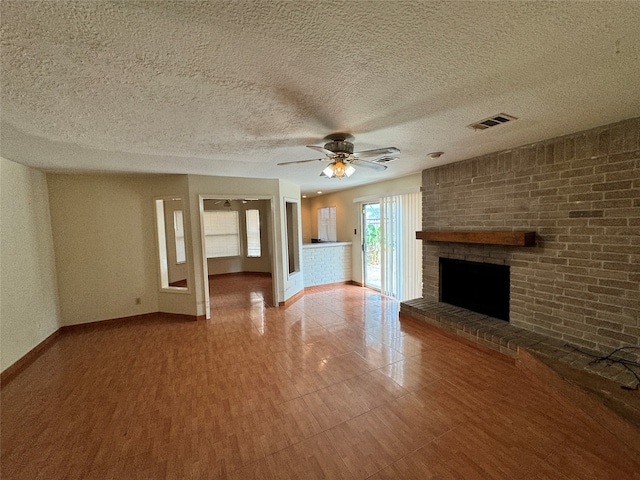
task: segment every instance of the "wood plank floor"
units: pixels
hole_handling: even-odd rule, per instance
[[[513,363],[476,350],[421,328],[421,324],[398,319],[399,304],[370,290],[353,286],[309,289],[303,298],[287,308],[267,308],[263,299],[271,294],[269,278],[246,276],[212,281],[213,321],[187,322],[163,317],[63,334],[54,345],[1,390],[1,475],[3,479],[377,479],[640,479],[639,459],[597,423],[526,376]]]

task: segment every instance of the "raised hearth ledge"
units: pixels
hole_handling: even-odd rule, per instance
[[[520,231],[458,231],[420,231],[416,232],[416,239],[422,240],[444,242],[465,243],[520,246],[531,247],[536,246],[536,233],[531,231],[524,232]]]

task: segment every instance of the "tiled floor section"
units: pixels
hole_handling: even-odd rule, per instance
[[[620,364],[602,362],[593,364],[594,357],[578,350],[599,356],[603,354],[575,347],[563,341],[555,339],[511,325],[507,322],[451,305],[423,299],[414,299],[402,303],[400,309],[402,313],[484,346],[515,358],[519,346],[535,354],[557,360],[578,369],[582,369],[627,386],[636,386],[637,378]],[[631,360],[638,361],[637,355],[632,355]]]
[[[487,354],[427,330],[421,322],[398,319],[399,304],[368,289],[352,286],[311,289],[289,308],[266,308],[262,296],[271,289],[266,278],[231,279],[212,286],[213,321],[185,322],[167,318],[83,330],[61,336],[53,346],[2,389],[1,430],[1,471],[3,479],[309,479],[582,479],[640,479],[639,457],[591,418],[527,376],[510,360]]]

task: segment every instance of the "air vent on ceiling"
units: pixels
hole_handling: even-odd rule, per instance
[[[397,160],[397,158],[393,157],[384,157],[373,160],[373,162],[381,164],[385,164]]]
[[[474,130],[483,130],[515,120],[518,118],[507,114],[501,113],[496,115],[472,124],[468,125],[468,127]]]

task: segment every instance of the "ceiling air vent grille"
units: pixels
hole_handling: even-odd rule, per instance
[[[483,130],[515,120],[518,118],[507,114],[501,113],[496,115],[469,125],[467,126],[474,130]]]
[[[397,158],[391,157],[384,157],[377,159],[373,160],[373,162],[381,164],[385,164],[397,160]]]

